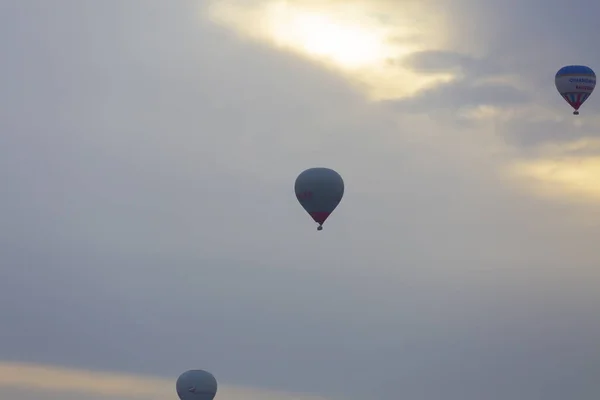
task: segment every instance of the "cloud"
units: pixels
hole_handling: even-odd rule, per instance
[[[386,101],[395,111],[406,113],[422,113],[443,118],[446,122],[463,127],[465,123],[484,119],[489,121],[507,117],[513,121],[515,112],[520,107],[528,108],[533,98],[527,91],[520,87],[518,78],[513,75],[493,58],[477,57],[462,53],[450,51],[435,50],[413,53],[402,62],[404,66],[421,74],[442,73],[451,74],[456,78],[449,82],[441,83],[433,87],[424,89],[407,98]]]
[[[289,51],[338,71],[374,100],[407,97],[422,89],[453,80],[452,73],[415,74],[397,62],[416,51],[426,50],[430,47],[439,45],[444,39],[433,30],[424,29],[423,26],[443,25],[447,24],[440,13],[424,12],[428,4],[404,1],[400,10],[397,2],[381,1],[366,2],[362,1],[336,2],[263,0],[247,3],[236,1],[224,3],[211,1],[206,3],[210,20],[234,31],[243,37],[263,43],[278,49]]]
[[[475,57],[470,55],[451,51],[436,50],[413,53],[404,60],[405,65],[417,71],[424,73],[456,71],[471,80],[475,80],[482,77],[487,77],[491,75],[497,75],[508,72],[499,65],[495,64],[489,60]]]
[[[590,58],[594,32],[577,41],[578,30],[555,29],[561,19],[572,24],[578,15],[563,13],[569,5],[513,2],[286,1],[177,2],[109,0],[97,3],[59,2],[51,8],[15,1],[1,16],[4,85],[0,97],[0,181],[3,186],[0,241],[0,358],[8,362],[69,366],[77,371],[121,371],[114,377],[156,382],[156,392],[171,397],[173,378],[186,368],[210,368],[224,384],[290,393],[314,393],[329,398],[372,399],[591,398],[598,392],[598,305],[597,196],[591,191],[576,191],[574,182],[593,186],[597,156],[595,102],[593,97],[576,120],[553,88],[553,73],[565,60]],[[321,233],[294,198],[293,181],[303,169],[319,165],[336,168],[346,181],[346,196]],[[65,398],[75,395],[41,389],[44,395]],[[10,386],[2,394],[18,396],[19,389]],[[540,188],[565,195],[549,197]],[[320,34],[306,29],[314,22]],[[559,173],[547,167],[556,160]],[[119,393],[87,395],[120,397]]]
[[[600,161],[600,145],[597,138],[584,137],[580,139],[568,140],[564,137],[562,141],[546,141],[544,145],[538,147],[530,153],[530,157],[524,157],[508,167],[507,173],[534,183],[533,190],[540,195],[563,201],[590,203],[596,203],[600,197],[600,188],[596,178],[599,171]]]
[[[56,393],[67,392],[74,392],[82,395],[86,394],[108,396],[120,396],[132,398],[151,396],[157,398],[162,398],[165,394],[165,388],[169,382],[169,380],[129,375],[122,375],[81,370],[69,369],[52,366],[45,366],[14,363],[1,363],[0,368],[1,375],[0,382],[0,388],[17,388],[27,392],[52,392]]]
[[[80,399],[152,399],[176,398],[174,387],[176,376],[171,379],[157,377],[114,373],[69,368],[47,365],[1,362],[0,367],[0,396],[15,395],[22,399],[41,399],[45,400],[64,399],[65,395]],[[305,394],[298,394],[273,391],[247,387],[234,386],[220,383],[216,399],[231,400],[239,399],[260,400],[280,399],[299,400],[323,400],[326,398]]]
[[[395,108],[406,112],[410,111],[414,112],[433,113],[438,111],[445,112],[453,112],[488,106],[500,108],[504,106],[512,106],[526,103],[529,98],[526,93],[510,86],[498,84],[476,84],[468,78],[448,84],[439,86],[436,88],[424,91],[420,94],[406,100],[395,101],[392,103]]]

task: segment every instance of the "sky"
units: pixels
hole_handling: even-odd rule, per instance
[[[0,398],[28,400],[177,399],[173,384],[180,373],[197,367],[211,371],[220,383],[216,400],[389,400],[596,399],[600,390],[600,291],[600,255],[597,242],[600,228],[600,100],[591,95],[577,118],[553,86],[554,73],[563,65],[582,64],[600,70],[596,22],[600,4],[593,1],[387,0],[172,0],[3,0],[0,15],[0,187]],[[316,165],[336,169],[345,181],[345,196],[321,232],[297,202],[292,187],[299,172]]]

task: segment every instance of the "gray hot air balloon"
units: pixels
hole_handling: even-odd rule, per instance
[[[297,198],[301,205],[319,226],[317,229],[322,230],[322,225],[336,208],[342,199],[344,192],[344,182],[342,178],[336,171],[326,168],[311,168],[302,172],[297,178],[295,182],[295,193]]]
[[[217,390],[217,382],[214,376],[209,372],[202,370],[189,370],[180,375],[176,383],[176,390],[178,395],[181,400],[211,400],[215,397]]]

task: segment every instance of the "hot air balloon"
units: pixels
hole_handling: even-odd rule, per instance
[[[596,82],[596,76],[593,70],[587,66],[577,65],[570,65],[562,68],[556,73],[555,80],[555,85],[558,91],[561,95],[574,109],[573,115],[579,115],[579,109],[583,103],[587,100],[594,90]]]
[[[339,204],[344,194],[344,183],[342,178],[336,171],[326,168],[311,168],[302,172],[297,178],[295,182],[295,193],[298,200],[301,205],[305,210],[319,225],[317,230],[323,230],[323,224]]]
[[[213,400],[217,391],[217,382],[214,376],[209,372],[202,370],[189,370],[180,375],[176,383],[176,392],[181,400]]]

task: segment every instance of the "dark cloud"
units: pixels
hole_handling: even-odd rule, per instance
[[[528,93],[512,86],[498,83],[482,83],[480,78],[488,78],[508,72],[490,59],[477,59],[471,56],[449,51],[427,51],[414,54],[404,61],[403,65],[419,73],[427,74],[448,72],[456,74],[461,77],[449,83],[439,85],[433,88],[427,89],[410,98],[388,102],[398,109],[413,112],[421,112],[429,114],[441,113],[445,115],[449,112],[453,114],[451,118],[456,119],[456,112],[480,106],[510,106],[528,103],[532,98]]]
[[[474,85],[470,79],[463,79],[426,90],[415,96],[407,99],[398,100],[387,102],[398,110],[416,112],[420,112],[428,114],[455,112],[481,106],[512,106],[520,104],[525,104],[530,98],[527,93],[506,85],[496,84],[484,84]]]
[[[550,69],[544,74],[536,73],[530,69],[516,70],[506,64],[497,56],[480,59],[458,53],[442,51],[416,53],[406,61],[406,65],[415,70],[425,74],[430,73],[454,72],[465,76],[459,80],[424,91],[412,98],[390,102],[398,110],[435,115],[458,127],[474,127],[477,123],[466,118],[457,118],[457,113],[481,106],[499,107],[514,111],[508,119],[501,117],[495,123],[497,132],[501,132],[509,143],[521,147],[526,151],[545,143],[552,142],[564,143],[594,135],[594,126],[585,123],[585,115],[594,115],[597,107],[592,99],[581,108],[582,116],[578,118],[572,116],[572,110],[556,91],[553,78],[554,74]],[[532,93],[518,87],[499,84],[480,84],[477,80],[511,73],[539,87],[538,91]],[[541,106],[545,104],[551,105],[557,117],[563,116],[564,118],[549,119],[547,115],[541,118],[533,111],[526,113],[532,105]],[[583,126],[577,126],[573,123],[578,119],[583,121]]]
[[[500,74],[507,71],[497,64],[488,59],[480,59],[464,54],[448,51],[440,51],[425,51],[413,54],[403,61],[404,65],[418,72],[428,73],[451,72],[458,72],[463,73],[468,80]]]
[[[580,139],[596,137],[596,127],[587,125],[577,126],[575,123],[579,117],[572,116],[570,110],[564,110],[564,119],[560,120],[524,121],[517,119],[498,122],[498,126],[510,143],[518,146],[525,152],[535,151],[540,145],[549,144],[554,144],[566,148],[569,143]]]

